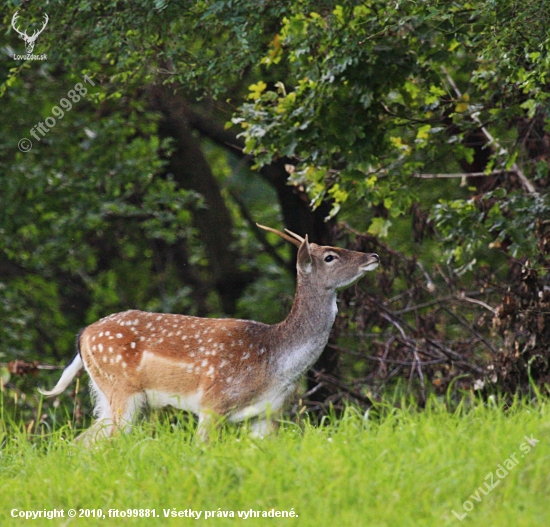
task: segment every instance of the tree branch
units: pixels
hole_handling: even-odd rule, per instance
[[[515,172],[520,180],[525,190],[531,194],[538,195],[536,189],[517,164],[514,162],[511,167],[511,171]],[[470,118],[479,125],[482,132],[488,140],[488,146],[494,144],[500,152],[503,148],[496,138],[494,138],[483,124],[477,115],[471,114]],[[441,68],[447,79],[447,80],[459,98],[462,98],[462,93],[445,67],[441,65]],[[508,152],[505,148],[504,151]]]
[[[456,178],[477,177],[497,175],[505,173],[514,172],[514,170],[498,169],[499,170],[494,170],[488,173],[486,172],[455,173],[436,173],[432,174],[424,173],[416,173],[412,174],[412,177],[422,179]]]

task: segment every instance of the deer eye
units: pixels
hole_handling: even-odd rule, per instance
[[[334,255],[329,255],[331,254],[327,255],[324,259],[324,261],[328,263],[332,261],[336,258]]]

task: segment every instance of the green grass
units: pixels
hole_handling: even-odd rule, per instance
[[[222,431],[220,439],[205,445],[194,444],[192,425],[175,427],[166,419],[140,423],[131,434],[118,436],[88,450],[61,439],[70,430],[58,430],[48,437],[32,438],[21,432],[0,432],[0,525],[22,525],[32,521],[11,518],[10,510],[65,509],[101,509],[106,516],[109,509],[156,509],[159,519],[37,519],[31,525],[201,525],[392,526],[438,526],[445,525],[524,526],[550,525],[550,419],[547,401],[534,407],[518,402],[509,410],[480,404],[451,413],[435,402],[424,412],[381,408],[382,417],[367,420],[351,407],[343,418],[323,426],[284,424],[278,434],[263,440],[251,439],[243,428],[227,427]],[[515,452],[518,463],[490,493],[477,502],[470,495]],[[188,518],[164,518],[163,509],[187,510],[234,511],[235,517],[192,520]],[[297,518],[239,518],[237,511],[267,511],[295,511]],[[526,435],[541,441],[522,458],[520,447]],[[474,509],[460,522],[451,511],[464,514],[462,503],[470,499]]]

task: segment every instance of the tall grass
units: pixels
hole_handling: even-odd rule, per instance
[[[189,521],[196,525],[256,525],[429,526],[452,525],[519,526],[550,525],[550,422],[547,401],[534,406],[520,401],[505,410],[495,404],[460,405],[452,413],[433,399],[421,413],[413,407],[380,406],[366,416],[351,406],[340,419],[328,418],[318,428],[305,421],[299,423],[283,422],[279,433],[263,440],[250,438],[245,427],[223,427],[219,438],[205,445],[194,442],[194,421],[179,413],[179,424],[165,414],[155,414],[151,420],[140,422],[130,434],[121,434],[88,450],[73,444],[73,431],[68,425],[36,438],[23,427],[0,430],[0,525],[21,525],[27,521],[11,517],[11,511],[63,509],[100,509],[107,517],[109,509],[155,509],[159,518],[67,518],[34,520],[32,525],[183,525]],[[293,511],[298,517],[282,518],[258,517],[238,518],[239,511]],[[203,511],[200,519],[164,517],[165,512],[190,510]],[[500,480],[494,472],[515,453],[518,463]],[[485,483],[490,472],[499,484],[486,495],[476,490]],[[539,441],[526,455],[520,448],[526,435]],[[474,506],[461,521],[451,511],[462,517],[466,500]],[[235,518],[216,516],[223,511],[235,513]],[[205,511],[215,511],[213,518],[204,519]]]

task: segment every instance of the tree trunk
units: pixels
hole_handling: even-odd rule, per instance
[[[194,223],[200,232],[207,256],[213,284],[220,298],[224,312],[230,315],[236,313],[236,302],[253,278],[251,274],[240,271],[237,264],[238,256],[232,248],[234,240],[232,229],[232,219],[223,199],[220,188],[202,152],[199,141],[194,135],[186,117],[185,101],[173,93],[173,89],[162,86],[153,86],[150,90],[151,107],[162,114],[159,130],[160,137],[171,137],[174,141],[175,148],[169,160],[168,168],[177,183],[183,188],[196,191],[203,196],[207,207],[193,210]]]

